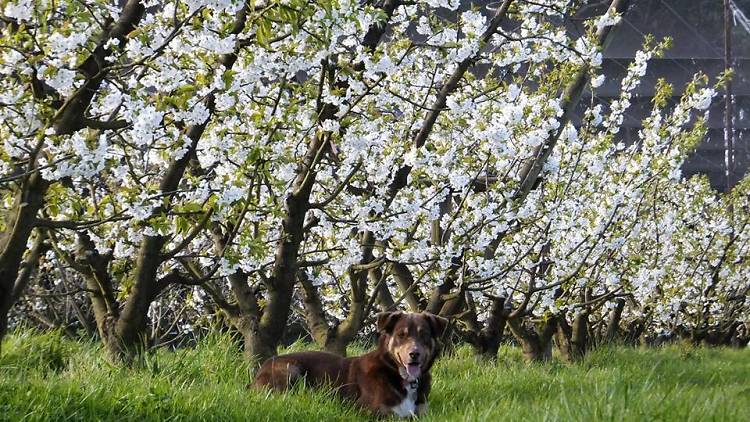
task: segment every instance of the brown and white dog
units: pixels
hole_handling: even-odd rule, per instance
[[[377,349],[362,356],[347,358],[324,352],[299,352],[271,358],[262,365],[256,376],[253,387],[267,387],[281,392],[302,379],[309,386],[330,385],[342,396],[382,416],[416,417],[426,413],[427,401],[431,386],[430,370],[438,354],[438,341],[442,336],[448,322],[445,318],[428,313],[385,312],[378,315],[377,327],[380,335]]]

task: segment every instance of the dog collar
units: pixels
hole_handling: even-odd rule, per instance
[[[419,378],[409,381],[405,379],[404,380],[403,384],[405,388],[407,387],[415,390],[418,388],[419,382]]]

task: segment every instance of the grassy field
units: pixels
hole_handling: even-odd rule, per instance
[[[750,421],[750,350],[669,348],[645,350],[623,348],[597,350],[580,364],[529,365],[522,363],[516,348],[503,348],[496,364],[475,361],[469,349],[459,349],[456,355],[441,359],[434,370],[435,382],[426,421],[502,421]],[[368,420],[369,416],[325,393],[301,389],[285,395],[270,395],[245,389],[251,373],[229,338],[217,337],[208,339],[194,349],[173,352],[161,351],[149,356],[136,370],[109,366],[97,344],[68,341],[53,333],[42,334],[24,333],[10,336],[3,345],[0,360],[0,420],[18,421],[27,420],[115,420],[119,421],[184,420],[301,421]]]

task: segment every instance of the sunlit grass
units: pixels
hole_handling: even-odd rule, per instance
[[[104,358],[104,352],[97,344],[69,341],[54,333],[23,332],[9,337],[3,345],[0,361],[0,420],[116,420],[120,421],[181,420],[304,421],[367,420],[371,417],[328,393],[298,389],[288,394],[272,394],[245,389],[252,374],[236,345],[226,336],[212,336],[193,349],[174,351],[161,350],[148,356],[135,368],[127,369],[111,366]],[[601,349],[594,352],[582,363],[568,365],[554,362],[546,365],[530,365],[523,363],[517,348],[502,348],[497,363],[476,361],[468,348],[460,348],[454,356],[442,358],[435,367],[429,415],[422,420],[595,421],[638,421],[651,420],[674,421],[750,421],[750,350],[667,348],[646,350],[627,348]]]

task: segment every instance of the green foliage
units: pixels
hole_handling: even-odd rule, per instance
[[[243,362],[239,346],[227,335],[212,335],[192,349],[173,351],[160,350],[148,356],[139,367],[131,369],[115,368],[106,363],[103,350],[94,343],[77,343],[54,334],[23,332],[6,339],[0,361],[0,420],[267,420],[272,421],[369,420],[368,415],[337,399],[329,392],[313,392],[300,388],[288,394],[270,394],[245,389],[251,377],[251,369]],[[496,364],[476,361],[469,348],[461,348],[452,356],[441,359],[434,370],[435,379],[428,417],[423,421],[526,420],[596,421],[601,420],[634,421],[646,420],[675,421],[705,420],[750,421],[750,404],[747,400],[750,375],[750,350],[676,348],[646,349],[621,348],[597,350],[580,364],[529,365],[522,363],[518,348],[503,347]]]

